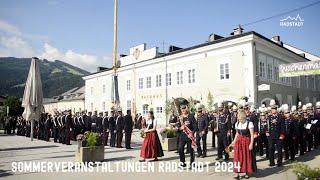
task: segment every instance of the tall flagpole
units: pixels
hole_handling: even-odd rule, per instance
[[[113,52],[113,62],[114,70],[114,74],[116,74],[117,68],[117,17],[118,5],[118,1],[116,0],[114,0],[114,40],[113,45],[114,43]]]
[[[119,97],[118,86],[117,67],[118,69],[117,56],[117,32],[118,26],[117,22],[118,18],[117,19],[118,13],[118,0],[114,0],[114,32],[113,51],[113,68],[112,85],[112,101],[113,105],[115,108],[119,107],[120,103]]]

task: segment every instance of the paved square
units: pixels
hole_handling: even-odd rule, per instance
[[[122,179],[137,179],[142,180],[146,179],[150,180],[159,179],[211,179],[232,179],[233,173],[227,173],[215,172],[215,166],[216,150],[210,147],[211,138],[208,139],[208,157],[204,158],[196,158],[196,162],[211,162],[209,168],[209,172],[186,172],[188,171],[165,173],[158,172],[146,173],[116,173],[106,172],[68,173],[64,172],[30,173],[13,173],[11,170],[11,163],[20,161],[27,162],[32,161],[39,162],[43,161],[58,162],[69,161],[74,162],[74,157],[77,146],[74,141],[72,145],[68,146],[57,143],[34,140],[32,143],[29,138],[18,136],[7,136],[0,133],[0,179],[21,179],[25,180],[46,179],[46,180],[53,179]],[[133,141],[132,150],[105,147],[105,162],[112,162],[111,164],[115,166],[114,162],[119,161],[136,162],[139,160],[140,148],[142,140],[139,136],[139,132],[135,131],[132,137]],[[287,168],[289,164],[285,163],[284,167],[277,167],[269,168],[267,160],[257,157],[258,163],[258,172],[256,175],[257,178],[278,180],[291,179],[296,179],[295,175]],[[300,161],[305,162],[313,167],[320,166],[320,150],[313,150],[302,157],[296,158]],[[155,166],[158,166],[160,162],[178,162],[179,160],[178,154],[174,152],[165,152],[165,156],[161,158],[159,162],[155,162]],[[189,160],[189,156],[187,156],[187,161]],[[209,133],[208,138],[212,135]],[[254,177],[250,179],[255,179]]]

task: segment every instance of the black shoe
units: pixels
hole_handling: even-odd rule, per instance
[[[203,155],[199,154],[197,156],[198,158],[202,156]]]
[[[277,163],[277,167],[281,167],[282,165],[282,163]]]
[[[208,156],[204,154],[203,156],[202,154],[202,158],[204,158]]]
[[[129,148],[125,148],[128,149],[134,149],[131,147],[127,147]]]
[[[214,160],[218,160],[216,161],[223,159],[220,157],[218,157]]]
[[[182,166],[180,167],[186,167],[187,166],[186,163],[184,163],[180,165]]]
[[[139,162],[145,162],[147,160],[139,160]]]
[[[269,165],[270,167],[275,166],[275,163],[269,163]]]

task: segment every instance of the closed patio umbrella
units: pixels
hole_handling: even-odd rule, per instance
[[[22,103],[22,107],[24,107],[23,118],[27,121],[31,121],[31,132],[30,134],[31,138],[31,142],[33,139],[33,132],[34,120],[39,121],[41,113],[42,113],[44,109],[43,106],[43,96],[42,85],[39,68],[39,59],[35,57],[33,57],[31,63],[29,72],[27,80],[25,84],[25,88]]]

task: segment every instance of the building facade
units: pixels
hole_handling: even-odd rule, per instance
[[[57,111],[61,112],[70,109],[73,113],[77,112],[81,112],[85,110],[85,88],[84,86],[82,87],[77,87],[70,90],[60,95],[47,99],[44,100],[44,106],[45,112],[52,114],[53,114]]]
[[[278,64],[287,63],[304,62],[309,60],[302,56],[284,47],[280,41],[278,42],[268,39],[254,31],[243,33],[235,32],[233,36],[227,37],[215,36],[205,43],[195,46],[189,48],[181,49],[164,54],[158,52],[158,48],[147,49],[145,44],[130,48],[130,54],[120,58],[121,65],[118,71],[120,102],[123,110],[132,109],[137,113],[145,114],[151,109],[155,112],[155,116],[160,124],[167,124],[167,117],[165,113],[166,102],[171,99],[177,97],[192,98],[198,100],[203,104],[207,104],[207,98],[209,91],[213,96],[214,103],[225,101],[229,101],[238,102],[241,97],[245,96],[249,98],[249,101],[257,106],[263,103],[269,103],[269,99],[276,99],[281,103],[296,104],[298,100],[304,102],[314,102],[319,100],[320,85],[318,76],[291,78],[280,78],[278,75]],[[110,110],[111,102],[111,96],[112,70],[104,70],[84,77],[85,83],[85,108],[89,111],[103,111]]]

